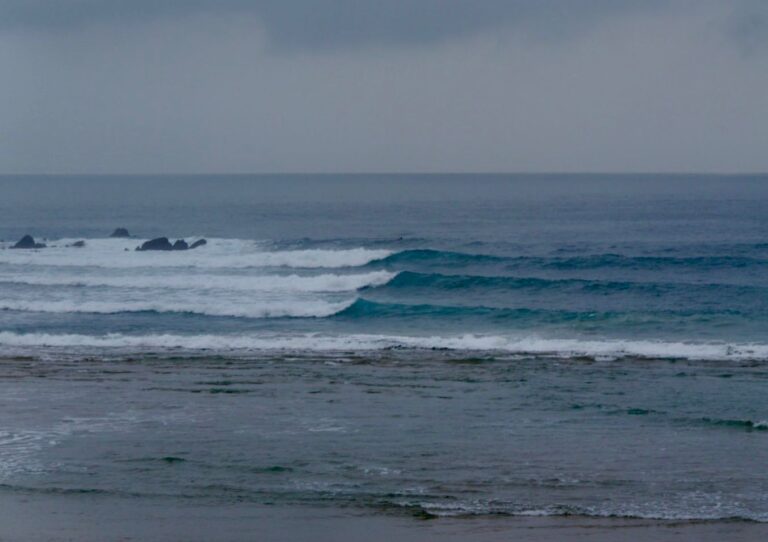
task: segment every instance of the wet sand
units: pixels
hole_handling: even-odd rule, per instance
[[[327,508],[275,507],[242,503],[207,505],[159,499],[148,502],[130,498],[116,498],[87,495],[43,495],[14,493],[0,496],[0,540],[4,542],[73,541],[200,541],[351,542],[355,541],[376,542],[467,541],[480,542],[551,542],[567,540],[661,542],[665,541],[730,542],[767,540],[768,524],[735,521],[689,522],[619,519],[523,517],[418,519],[406,516]]]

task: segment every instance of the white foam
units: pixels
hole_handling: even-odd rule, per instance
[[[202,315],[257,318],[300,317],[323,317],[332,315],[350,306],[356,299],[335,302],[313,299],[308,300],[298,299],[276,299],[244,300],[238,303],[214,297],[199,297],[190,302],[169,300],[155,301],[80,301],[70,300],[48,301],[10,301],[4,300],[0,302],[0,310],[6,310],[47,313],[82,313],[111,314],[129,312],[189,313]]]
[[[59,421],[52,426],[30,429],[26,427],[4,428],[0,431],[0,480],[20,473],[31,474],[45,473],[47,466],[37,454],[45,448],[56,446],[61,441],[79,433],[130,431],[135,425],[155,421],[165,424],[185,419],[185,414],[178,412],[153,413],[143,409],[130,409],[125,411],[108,413],[102,416],[90,417],[59,417]],[[33,401],[28,397],[26,401]]]
[[[207,245],[193,250],[183,251],[148,251],[138,252],[133,250],[146,240],[140,239],[86,239],[84,248],[67,247],[76,239],[64,239],[50,243],[47,248],[38,250],[9,250],[10,243],[0,244],[0,263],[30,266],[89,267],[119,268],[167,267],[212,268],[248,268],[271,267],[306,268],[339,268],[364,266],[372,261],[390,256],[393,251],[368,249],[362,247],[347,249],[269,250],[263,244],[252,241],[232,239],[209,239]]]
[[[249,291],[322,292],[336,292],[353,291],[366,286],[373,286],[385,284],[397,274],[385,271],[378,271],[360,274],[324,274],[308,276],[293,275],[265,275],[239,276],[200,274],[175,275],[171,276],[136,274],[121,276],[74,274],[44,274],[32,275],[26,269],[23,274],[0,274],[0,282],[33,285],[133,288],[159,288],[163,289],[200,290],[214,289],[245,292]]]
[[[744,343],[695,343],[648,341],[623,341],[619,340],[589,341],[570,339],[548,339],[533,337],[517,338],[498,336],[466,335],[425,337],[363,334],[340,336],[313,334],[281,335],[266,334],[252,335],[192,335],[160,334],[139,336],[120,334],[97,335],[53,334],[0,332],[0,345],[22,347],[43,347],[124,348],[145,351],[158,351],[170,348],[225,351],[248,350],[280,350],[330,352],[335,351],[374,351],[394,348],[443,349],[462,351],[491,351],[525,355],[539,355],[566,358],[583,356],[607,358],[678,358],[695,360],[768,361],[768,344]]]
[[[14,431],[0,430],[0,480],[20,472],[33,473],[43,472],[43,464],[33,457],[46,443],[54,440],[54,435],[40,431],[20,430]]]

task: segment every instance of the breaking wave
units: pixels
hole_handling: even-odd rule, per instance
[[[207,245],[193,250],[164,252],[149,251],[137,252],[133,250],[145,240],[133,239],[86,239],[84,248],[69,247],[75,239],[64,239],[41,250],[0,250],[0,263],[31,266],[126,268],[163,267],[209,268],[213,269],[232,268],[237,269],[267,267],[306,268],[339,268],[363,266],[373,261],[380,260],[392,254],[390,250],[361,248],[337,249],[269,250],[269,246],[253,241],[233,239],[209,239]],[[7,243],[1,248],[9,248]]]
[[[332,302],[314,299],[309,300],[287,299],[248,301],[236,303],[226,300],[219,300],[215,299],[201,299],[190,302],[164,300],[164,301],[66,301],[0,301],[0,310],[48,313],[81,313],[108,314],[149,312],[154,313],[183,313],[210,316],[245,318],[325,317],[338,313],[350,305],[353,301]]]
[[[0,282],[29,285],[86,287],[146,288],[193,290],[216,289],[238,291],[340,292],[356,290],[368,286],[375,286],[387,283],[396,274],[385,271],[376,271],[360,274],[325,274],[305,276],[297,275],[254,275],[250,276],[230,275],[175,275],[171,276],[155,275],[105,276],[70,275],[60,275],[0,274]]]
[[[336,336],[316,334],[273,335],[269,334],[244,335],[240,334],[198,334],[194,335],[170,334],[130,335],[116,333],[100,335],[28,333],[0,332],[0,345],[22,347],[55,347],[120,348],[135,349],[142,352],[174,349],[227,351],[240,350],[277,350],[331,352],[336,351],[372,351],[396,349],[419,349],[498,352],[520,355],[565,358],[636,359],[670,359],[744,361],[768,361],[768,344],[748,343],[699,343],[629,340],[599,340],[555,339],[531,336],[513,337],[494,335],[416,336],[363,334]]]

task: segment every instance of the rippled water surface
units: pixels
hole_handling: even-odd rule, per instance
[[[86,492],[129,498],[162,498],[399,509],[424,514],[574,514],[693,519],[736,517],[768,521],[767,480],[762,471],[768,448],[768,403],[764,395],[768,363],[768,178],[696,176],[460,176],[0,177],[0,353],[3,357],[0,402],[0,491],[60,493],[69,499]],[[190,251],[136,252],[142,241],[159,236],[209,243]],[[9,248],[27,232],[48,246],[37,251]],[[129,228],[132,239],[108,238],[116,226]]]

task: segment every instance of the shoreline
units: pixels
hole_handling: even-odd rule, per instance
[[[530,517],[516,516],[494,517],[445,517],[427,520],[399,514],[378,514],[357,509],[257,505],[249,503],[195,503],[169,499],[106,498],[102,496],[40,495],[28,493],[0,494],[0,540],[7,542],[134,540],[151,541],[244,541],[248,540],[334,542],[359,541],[374,542],[396,540],[403,542],[472,540],[477,542],[586,540],[604,542],[627,540],[656,542],[686,540],[705,542],[759,540],[768,538],[768,524],[741,520],[668,520],[574,517]]]

